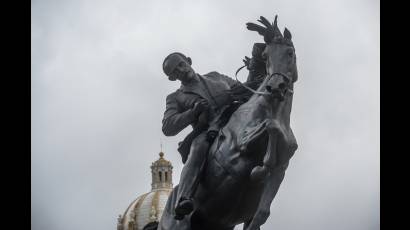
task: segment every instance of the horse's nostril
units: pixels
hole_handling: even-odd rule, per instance
[[[279,86],[279,88],[283,90],[284,88],[285,90],[286,84],[284,83],[280,83]]]

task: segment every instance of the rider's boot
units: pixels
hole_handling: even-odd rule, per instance
[[[179,200],[178,204],[175,209],[175,216],[174,218],[178,220],[182,220],[183,219],[185,215],[189,214],[193,211],[194,207],[194,205],[192,199],[188,199],[183,197]]]
[[[201,174],[203,168],[206,160],[206,156],[209,148],[210,143],[207,136],[208,136],[206,132],[204,132],[194,139],[191,145],[190,153],[181,173],[180,183],[179,185],[177,202],[175,208],[175,219],[180,220],[184,218],[184,216],[190,214],[194,209],[194,204],[192,198],[197,188]]]

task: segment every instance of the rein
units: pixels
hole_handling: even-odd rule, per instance
[[[242,86],[248,90],[255,94],[264,95],[271,95],[271,93],[263,92],[254,90],[251,88],[247,86],[238,80],[237,75],[246,65],[242,66],[236,71],[235,76],[235,80]],[[280,72],[275,72],[270,75],[269,74],[269,79],[270,78],[275,75],[279,75],[283,77],[289,82],[291,82],[290,78],[285,74]]]

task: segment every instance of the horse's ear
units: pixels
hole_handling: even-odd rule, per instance
[[[190,64],[188,65],[192,65],[192,61],[190,57],[187,57],[187,62]]]
[[[246,22],[247,29],[251,31],[255,31],[259,33],[260,35],[264,36],[266,33],[267,28],[266,30],[266,28],[261,26],[254,23],[248,22],[247,24]]]
[[[287,28],[285,28],[284,33],[284,38],[290,40],[292,39],[292,36],[290,32]]]

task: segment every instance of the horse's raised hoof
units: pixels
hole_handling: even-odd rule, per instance
[[[251,181],[255,182],[259,182],[263,180],[266,176],[268,172],[267,167],[257,166],[253,168],[250,175]]]

